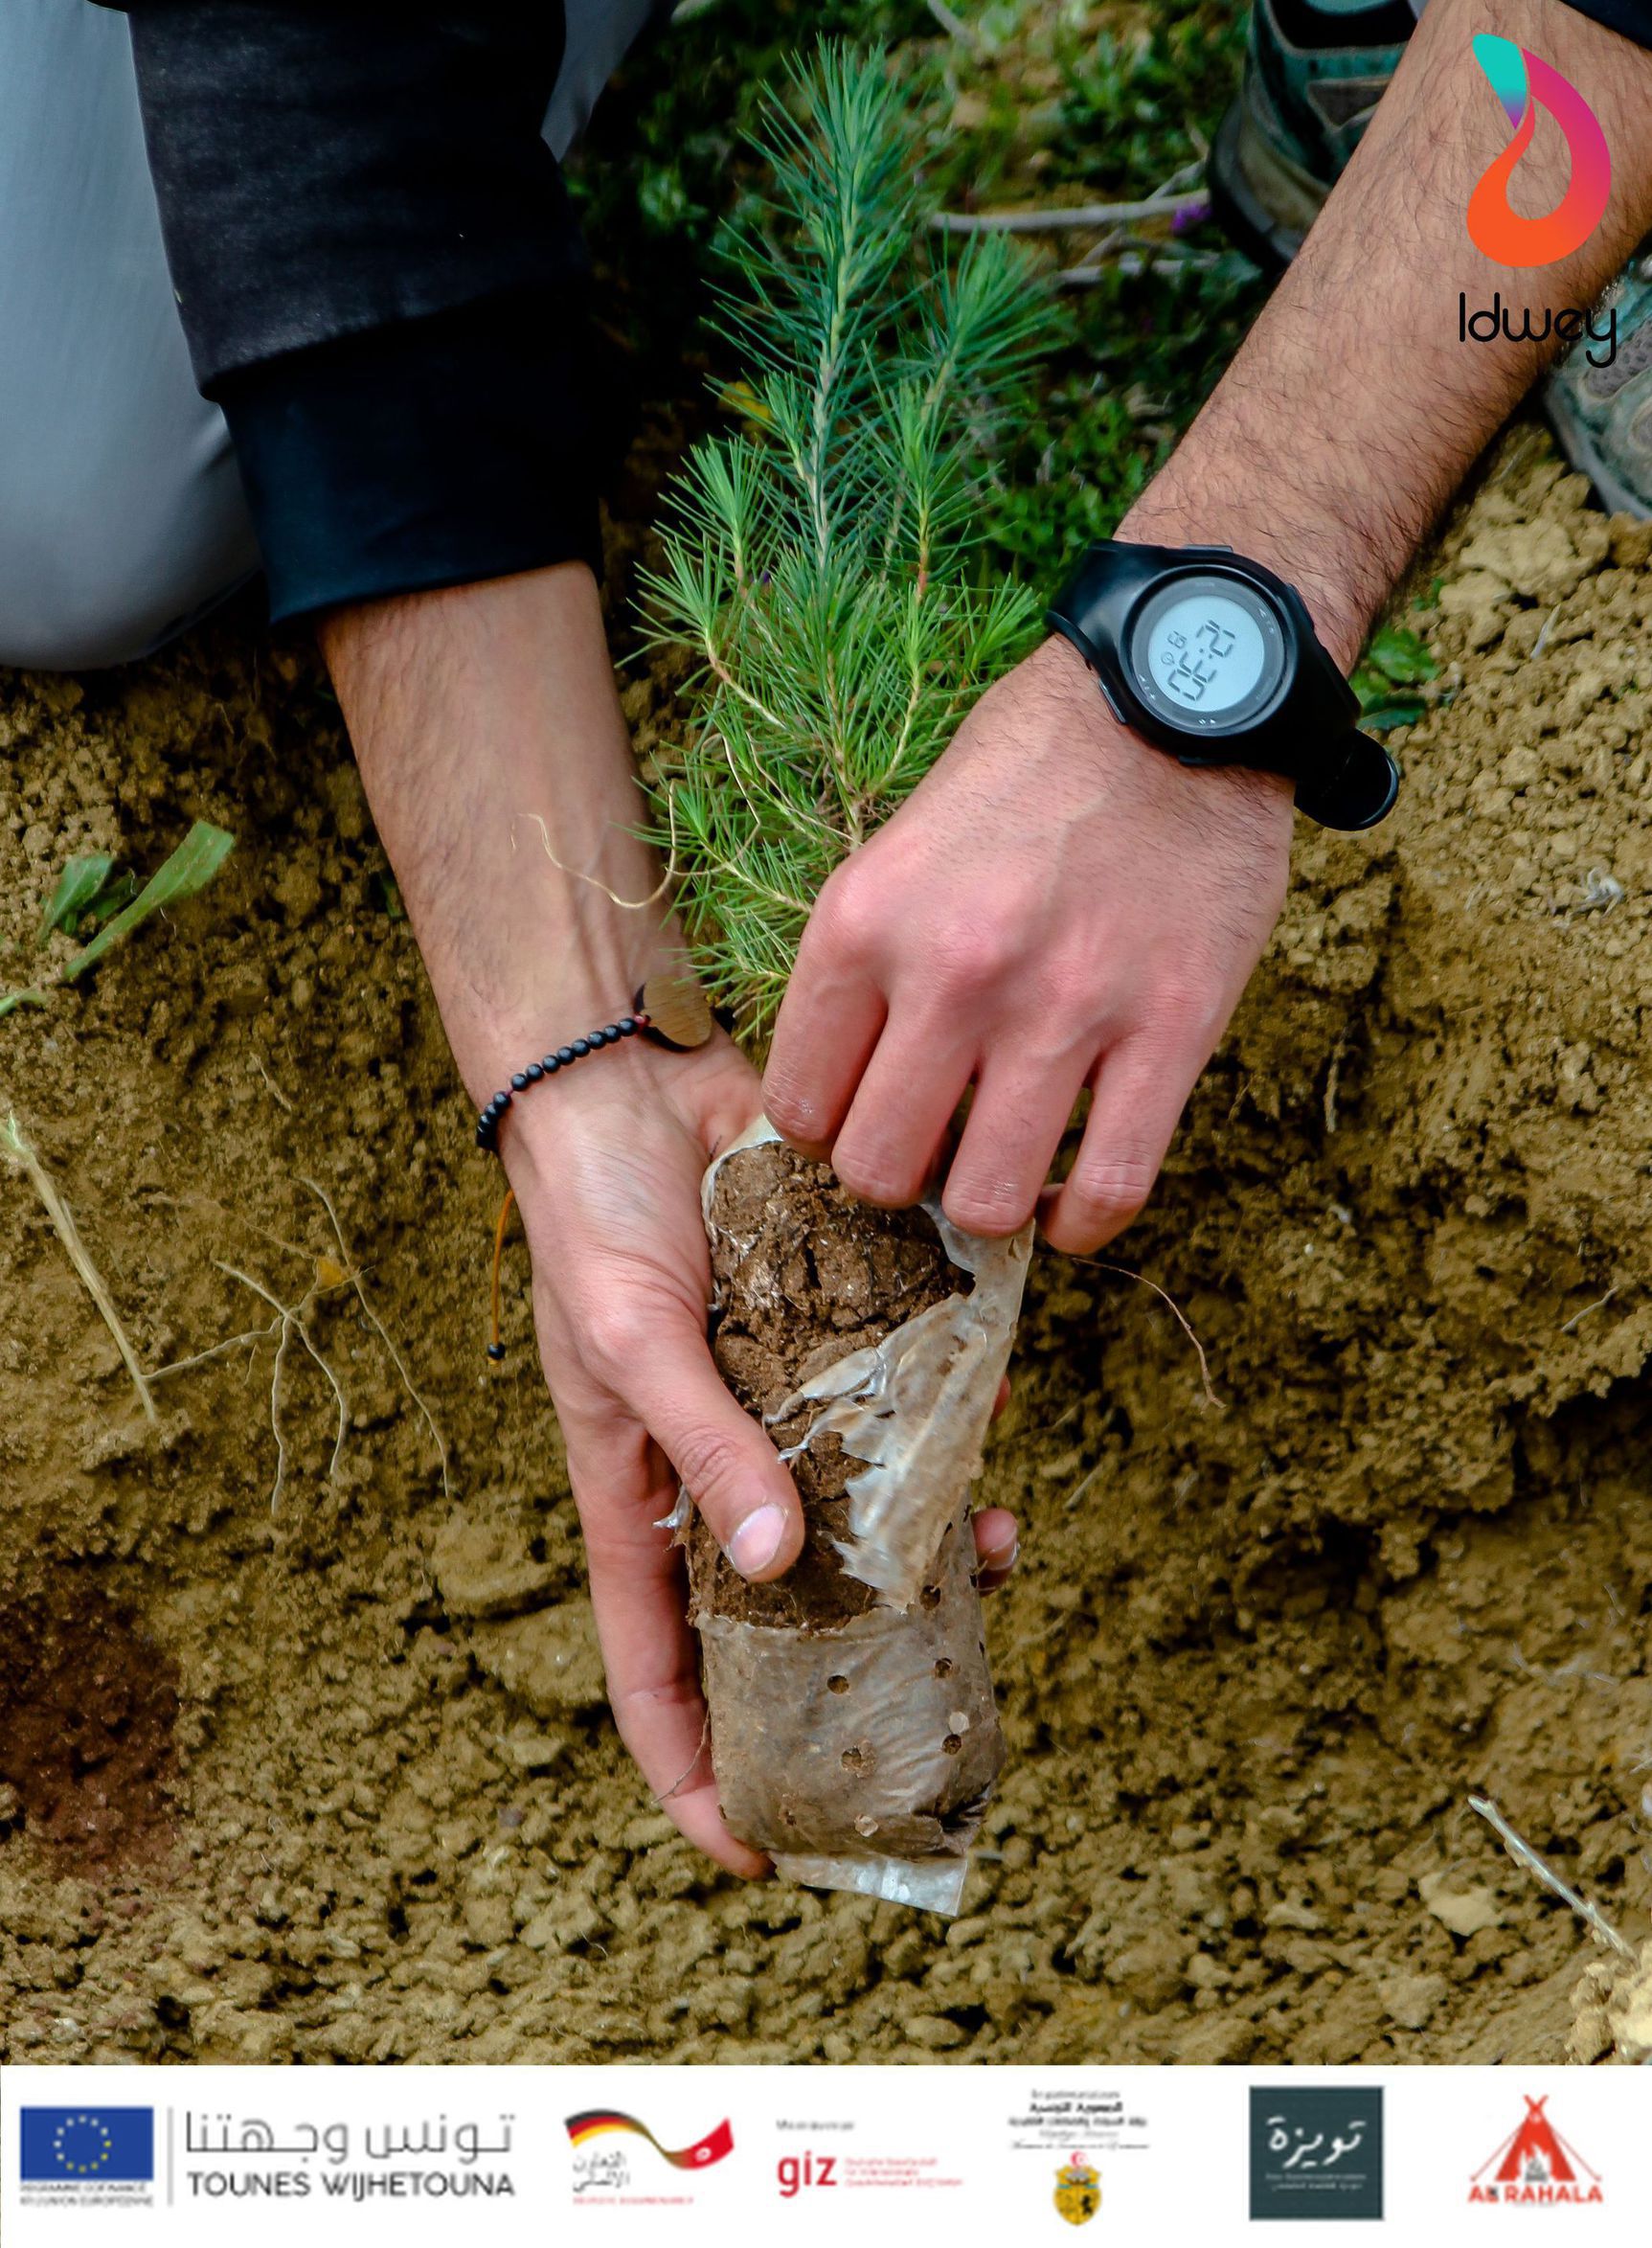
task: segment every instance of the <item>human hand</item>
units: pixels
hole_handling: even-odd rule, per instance
[[[757,1074],[722,1034],[694,1054],[669,1055],[635,1039],[513,1108],[500,1144],[532,1252],[535,1317],[543,1362],[566,1444],[570,1477],[584,1533],[593,1603],[616,1724],[658,1801],[687,1836],[734,1872],[756,1876],[768,1862],[732,1835],[721,1818],[712,1771],[695,1641],[686,1620],[686,1571],[670,1533],[661,1527],[684,1485],[733,1563],[756,1582],[781,1575],[801,1550],[803,1521],[795,1487],[764,1432],[725,1389],[708,1347],[709,1257],[699,1200],[705,1165],[756,1117],[761,1104]],[[1001,1582],[1015,1559],[1015,1519],[995,1509],[975,1518],[984,1590]]]
[[[1012,1234],[1039,1206],[1053,1247],[1093,1252],[1124,1227],[1143,1204],[1192,1084],[1219,1038],[1283,904],[1292,813],[1288,781],[1242,769],[1186,769],[1118,724],[1076,650],[1053,638],[983,696],[947,751],[899,811],[831,876],[811,917],[776,1030],[763,1087],[766,1113],[794,1145],[830,1161],[846,1186],[876,1204],[913,1202],[937,1167],[962,1095],[974,1084],[972,1107],[946,1176],[942,1204],[954,1223],[982,1236]],[[1042,1191],[1078,1094],[1087,1083],[1095,1096],[1072,1173],[1058,1190]]]

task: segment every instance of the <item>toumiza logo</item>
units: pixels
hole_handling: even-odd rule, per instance
[[[1472,40],[1474,55],[1514,128],[1514,138],[1479,179],[1467,207],[1467,230],[1476,246],[1496,263],[1516,268],[1541,267],[1564,259],[1581,246],[1601,220],[1611,191],[1611,164],[1605,137],[1592,109],[1573,86],[1540,57],[1502,36],[1480,33]],[[1571,178],[1561,202],[1546,216],[1528,218],[1513,211],[1507,193],[1510,177],[1534,138],[1537,108],[1546,108],[1565,134],[1571,156]]]
[[[1561,2136],[1545,2113],[1546,2100],[1526,2099],[1526,2117],[1473,2176],[1467,2196],[1470,2204],[1553,2206],[1600,2204],[1604,2199],[1600,2176]]]

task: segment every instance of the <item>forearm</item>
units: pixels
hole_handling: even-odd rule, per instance
[[[1553,0],[1507,0],[1496,30],[1544,57],[1577,87],[1600,121],[1613,159],[1612,193],[1603,221],[1572,257],[1532,270],[1501,267],[1473,245],[1464,220],[1471,191],[1508,135],[1469,44],[1484,16],[1469,0],[1431,0],[1373,123],[1295,262],[1178,452],[1120,527],[1123,536],[1156,542],[1224,542],[1273,567],[1301,589],[1332,653],[1351,667],[1373,616],[1478,453],[1560,347],[1556,342],[1460,341],[1459,294],[1474,308],[1493,300],[1523,308],[1588,307],[1652,222],[1652,55]],[[1561,137],[1546,115],[1511,190],[1520,210],[1546,211],[1561,198],[1568,171]]]
[[[583,564],[570,564],[462,588],[345,607],[324,620],[321,634],[380,836],[395,869],[463,1078],[479,1104],[527,1060],[622,1010],[658,951],[667,916],[654,855],[635,833],[645,814],[604,640],[595,581]]]

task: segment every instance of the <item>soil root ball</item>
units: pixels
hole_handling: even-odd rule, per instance
[[[1004,1759],[974,1578],[966,1501],[1013,1338],[1030,1249],[1030,1227],[1007,1241],[977,1240],[953,1229],[933,1198],[915,1211],[886,1212],[856,1202],[825,1168],[793,1153],[761,1118],[708,1171],[704,1198],[715,1289],[714,1348],[725,1378],[747,1410],[762,1419],[796,1477],[805,1510],[805,1549],[796,1568],[774,1585],[749,1586],[730,1569],[701,1523],[689,1527],[693,1621],[701,1636],[713,1760],[723,1811],[736,1833],[772,1855],[783,1875],[816,1886],[853,1889],[940,1911],[958,1910],[968,1855]]]

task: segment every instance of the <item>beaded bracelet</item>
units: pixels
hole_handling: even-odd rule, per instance
[[[509,1087],[496,1092],[478,1116],[475,1144],[485,1151],[497,1156],[499,1125],[517,1095],[592,1054],[639,1034],[672,1052],[688,1052],[709,1040],[714,1024],[703,993],[692,979],[668,969],[655,972],[634,994],[632,1011],[572,1041],[512,1075]],[[497,1364],[506,1356],[501,1330],[501,1269],[507,1226],[515,1197],[508,1189],[497,1221],[491,1274],[491,1336],[487,1349],[487,1358]]]
[[[509,1088],[497,1091],[479,1114],[475,1142],[484,1150],[497,1155],[499,1125],[517,1094],[570,1066],[590,1054],[651,1029],[650,1016],[640,1010],[595,1030],[535,1061],[511,1076]]]
[[[497,1155],[499,1125],[517,1095],[590,1055],[639,1033],[669,1051],[684,1052],[705,1043],[712,1033],[713,1017],[696,982],[668,969],[652,975],[634,994],[632,1011],[572,1041],[512,1075],[508,1088],[497,1091],[478,1115],[475,1144],[486,1151]]]

